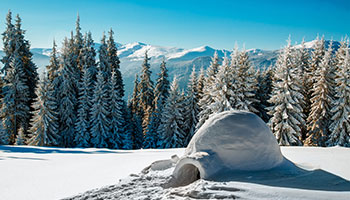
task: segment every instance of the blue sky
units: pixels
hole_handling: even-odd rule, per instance
[[[125,43],[138,41],[154,45],[190,48],[206,45],[221,49],[232,49],[236,41],[241,47],[244,43],[246,48],[278,49],[284,45],[290,33],[293,42],[300,42],[304,36],[307,41],[314,39],[318,34],[323,35],[328,39],[340,40],[344,36],[350,34],[350,1],[344,0],[296,0],[292,1],[262,0],[173,0],[95,0],[58,0],[54,1],[46,0],[0,0],[0,32],[4,31],[6,14],[9,9],[15,14],[19,13],[23,21],[23,27],[27,30],[26,38],[30,40],[33,47],[51,47],[53,37],[60,43],[64,37],[70,35],[70,30],[74,29],[76,18],[78,11],[81,19],[81,25],[84,32],[90,30],[96,42],[99,42],[103,31],[112,27],[116,34],[116,42]]]

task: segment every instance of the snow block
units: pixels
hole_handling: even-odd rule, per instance
[[[212,180],[217,180],[220,176],[224,176],[228,173],[243,171],[258,171],[271,169],[281,164],[284,158],[281,153],[280,148],[274,136],[265,122],[253,113],[244,111],[225,111],[211,116],[195,134],[187,147],[184,155],[177,164],[173,173],[174,180],[173,181],[174,185],[179,186],[186,185],[200,178]]]

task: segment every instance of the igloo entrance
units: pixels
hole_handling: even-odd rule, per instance
[[[186,164],[179,168],[177,174],[177,179],[173,186],[184,186],[194,182],[199,179],[201,178],[199,169],[194,165],[192,164]]]

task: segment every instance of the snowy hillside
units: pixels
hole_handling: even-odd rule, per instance
[[[170,178],[173,168],[163,171],[154,171],[147,174],[140,173],[142,169],[157,160],[167,159],[176,154],[180,156],[184,154],[184,149],[140,150],[129,151],[100,149],[74,149],[52,148],[25,146],[0,146],[0,199],[13,200],[34,199],[39,200],[58,199],[82,193],[81,195],[71,199],[82,199],[95,198],[105,199],[114,197],[116,199],[153,199],[160,197],[157,199],[206,199],[210,198],[223,199],[241,198],[248,199],[348,199],[350,192],[350,172],[347,168],[350,164],[350,149],[338,147],[330,148],[296,147],[281,147],[282,154],[289,160],[298,164],[301,172],[291,171],[283,176],[275,171],[268,174],[262,174],[254,176],[244,176],[235,181],[227,182],[216,182],[199,180],[187,186],[178,188],[163,189],[159,186]],[[83,191],[104,187],[83,194]]]

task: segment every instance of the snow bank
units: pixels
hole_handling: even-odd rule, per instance
[[[254,171],[267,170],[275,167],[282,163],[283,159],[280,149],[275,138],[265,123],[256,115],[250,112],[240,111],[227,111],[211,116],[195,134],[185,151],[185,155],[180,160],[173,173],[175,179],[173,183],[175,186],[186,185],[200,178],[213,180],[217,180],[221,176],[234,171]]]

